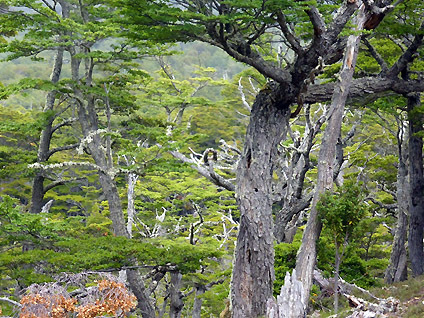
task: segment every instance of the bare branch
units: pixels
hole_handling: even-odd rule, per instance
[[[67,183],[75,182],[76,181],[83,180],[86,178],[82,178],[82,177],[80,178],[74,178],[63,180],[57,180],[51,183],[46,186],[45,186],[43,190],[44,194],[48,192],[50,190],[58,186],[63,185]]]
[[[362,40],[368,49],[368,50],[371,55],[377,62],[380,66],[382,71],[382,74],[386,74],[388,70],[388,67],[386,63],[379,53],[378,53],[368,40],[367,41],[366,37],[363,37]]]
[[[325,24],[321,15],[315,6],[311,6],[309,10],[306,11],[309,17],[314,29],[314,33],[315,37],[321,37],[324,32],[326,31]]]
[[[230,191],[235,191],[235,185],[228,180],[218,174],[214,171],[198,165],[194,160],[190,159],[181,153],[175,150],[176,151],[170,151],[171,155],[185,163],[187,163],[200,174],[215,184],[224,188]]]
[[[64,120],[60,123],[56,125],[53,127],[52,128],[52,133],[51,131],[52,135],[54,132],[62,127],[66,126],[71,124],[77,120],[77,118],[70,118],[65,120]]]
[[[424,31],[424,20],[423,20],[420,27],[411,44],[398,60],[391,68],[388,73],[389,78],[390,77],[397,77],[398,74],[407,67],[407,65],[413,61],[416,56],[416,54],[415,54],[420,47],[423,43]]]
[[[0,297],[0,301],[4,301],[9,303],[17,307],[22,307],[22,305],[20,303],[10,299],[6,297]]]
[[[50,150],[47,155],[47,158],[49,158],[54,154],[58,152],[67,150],[76,149],[79,145],[79,143],[75,144],[73,144],[60,147],[57,147]]]
[[[397,203],[389,204],[385,204],[380,201],[379,201],[372,197],[368,197],[363,200],[368,200],[379,206],[381,208],[389,210],[393,210],[397,208],[398,207]]]
[[[248,102],[247,103],[246,97],[243,91],[243,85],[241,83],[242,77],[240,77],[238,84],[238,89],[240,93],[242,101],[243,104],[248,111],[251,112],[251,107]]]
[[[277,12],[277,21],[283,34],[291,46],[292,49],[297,53],[298,53],[302,52],[303,48],[300,44],[300,42],[289,29],[287,25],[287,22],[284,14],[280,11],[281,12]]]

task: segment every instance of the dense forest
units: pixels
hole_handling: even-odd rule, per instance
[[[225,0],[0,0],[0,316],[25,318],[108,317],[218,317],[222,318],[385,317],[424,317],[424,181],[423,158],[424,116],[424,3],[420,0]]]

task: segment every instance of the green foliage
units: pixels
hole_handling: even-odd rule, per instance
[[[317,207],[324,229],[330,232],[334,238],[336,243],[343,244],[352,234],[355,228],[365,215],[366,209],[361,199],[361,188],[356,185],[347,183],[334,193],[326,193],[322,195],[318,204]]]
[[[297,231],[300,232],[296,234],[292,243],[282,243],[275,245],[275,262],[274,266],[275,270],[275,279],[273,289],[274,296],[280,295],[281,288],[284,283],[286,272],[290,272],[295,268],[297,252],[300,247],[302,238],[302,231]]]

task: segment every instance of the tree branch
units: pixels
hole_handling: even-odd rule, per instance
[[[365,45],[368,49],[368,50],[371,55],[377,62],[380,65],[382,74],[386,74],[388,70],[388,67],[386,63],[379,53],[378,53],[368,40],[367,41],[366,37],[363,37],[362,40]]]
[[[50,150],[47,155],[47,159],[51,157],[54,154],[58,152],[68,150],[75,149],[79,146],[79,142],[78,144],[73,144],[60,147],[57,147]]]
[[[57,130],[64,126],[65,126],[69,125],[77,120],[77,118],[70,118],[65,120],[64,120],[60,123],[56,125],[53,127],[52,128],[52,132],[51,132],[52,134]]]
[[[415,36],[411,44],[398,60],[391,68],[388,73],[389,78],[390,77],[397,77],[398,74],[407,67],[407,64],[412,62],[416,56],[415,55],[415,54],[419,48],[423,43],[424,31],[424,20],[423,20],[417,34]]]
[[[230,191],[235,191],[235,185],[233,184],[228,180],[218,174],[214,171],[211,173],[210,169],[206,169],[205,167],[200,166],[193,160],[187,157],[181,153],[177,151],[170,151],[170,154],[175,158],[181,160],[182,162],[190,164],[193,169],[194,169],[200,174],[215,184],[224,188]]]
[[[311,6],[309,10],[306,11],[309,17],[314,29],[314,33],[315,37],[321,37],[324,32],[326,31],[325,24],[320,13],[319,12],[316,7],[312,6]]]
[[[6,297],[0,297],[0,301],[4,301],[9,303],[13,305],[18,307],[22,307],[22,305],[20,303],[10,299]]]
[[[43,191],[45,195],[49,190],[50,190],[58,186],[63,185],[67,183],[73,182],[81,180],[83,180],[86,178],[71,178],[73,179],[61,180],[57,180],[51,183],[44,187]]]
[[[353,1],[344,1],[344,3],[338,11],[335,16],[332,23],[327,29],[327,30],[323,36],[330,43],[334,43],[341,31],[357,9],[357,5],[356,1],[352,2]]]
[[[362,97],[372,96],[375,99],[382,96],[380,94],[390,94],[390,90],[399,94],[406,94],[414,92],[424,92],[424,81],[420,80],[402,80],[397,78],[385,77],[387,78],[373,77],[362,78],[353,80],[348,97],[351,100],[356,100]],[[304,97],[304,102],[309,103],[326,102],[330,100],[334,89],[335,83],[320,84],[311,85]]]
[[[283,34],[291,46],[291,47],[296,53],[300,54],[303,50],[302,45],[301,47],[300,42],[289,29],[287,25],[287,22],[284,14],[280,11],[281,12],[277,12],[277,21]]]

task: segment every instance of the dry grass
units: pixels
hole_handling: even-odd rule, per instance
[[[391,317],[414,318],[424,318],[424,275],[418,277],[409,279],[409,280],[380,288],[372,291],[377,296],[386,298],[390,296],[399,299],[401,303],[401,311],[397,314]]]

